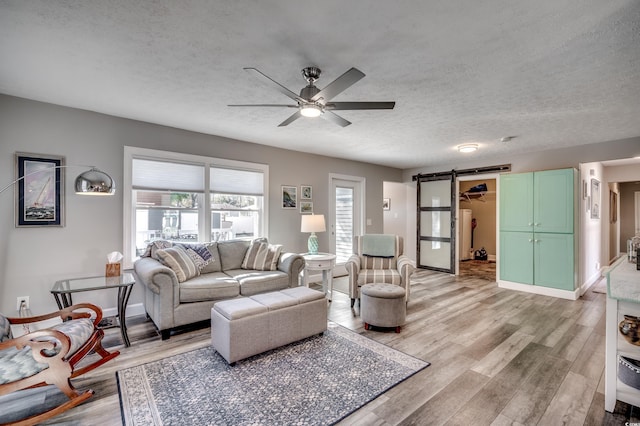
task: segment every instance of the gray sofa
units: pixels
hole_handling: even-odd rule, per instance
[[[135,262],[134,269],[139,282],[144,288],[144,298],[145,310],[161,333],[162,339],[168,339],[173,328],[211,319],[211,308],[218,301],[280,290],[291,287],[297,287],[299,274],[304,267],[305,261],[301,255],[294,253],[279,253],[277,262],[272,263],[274,270],[248,269],[246,255],[252,245],[252,241],[240,240],[221,241],[191,245],[185,244],[180,247],[191,246],[197,249],[206,248],[211,256],[211,260],[196,275],[187,279],[176,266],[166,261],[166,248],[178,245],[167,242],[153,242],[143,256]],[[255,242],[266,242],[266,240],[257,240]],[[251,259],[254,266],[257,262]]]

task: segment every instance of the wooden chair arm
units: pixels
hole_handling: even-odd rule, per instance
[[[73,312],[79,309],[87,309],[92,311],[95,315],[93,322],[96,327],[102,319],[103,316],[101,308],[93,304],[87,303],[79,303],[55,312],[31,317],[6,317],[10,324],[18,325],[19,324],[29,324],[59,317],[64,321],[69,319],[88,318],[92,316],[90,312]]]
[[[26,334],[0,343],[0,350],[7,349],[13,347],[20,350],[27,346],[31,347],[32,355],[37,362],[49,364],[54,359],[64,359],[69,352],[71,346],[71,342],[68,336],[59,331],[50,329],[43,329]],[[61,349],[52,355],[48,355],[43,351],[47,350],[51,351],[58,346],[57,340]]]

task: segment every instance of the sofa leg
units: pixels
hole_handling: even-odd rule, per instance
[[[161,340],[168,340],[170,337],[170,330],[168,329],[161,331]]]

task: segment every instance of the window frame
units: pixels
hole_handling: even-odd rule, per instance
[[[135,233],[136,213],[132,183],[132,168],[134,159],[144,159],[160,161],[179,162],[204,166],[204,192],[202,196],[202,209],[199,214],[203,216],[200,221],[199,228],[199,235],[207,235],[206,230],[211,229],[210,174],[210,169],[215,166],[226,168],[259,172],[263,173],[263,198],[260,230],[262,228],[262,235],[258,236],[268,238],[269,232],[269,165],[265,164],[234,160],[143,148],[124,146],[123,185],[122,184],[123,198],[123,268],[131,268],[136,257],[136,237]]]

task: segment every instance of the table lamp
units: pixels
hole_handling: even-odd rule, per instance
[[[324,215],[315,215],[305,215],[301,216],[301,232],[310,232],[311,234],[308,240],[308,252],[311,254],[318,254],[318,239],[315,233],[318,232],[325,232],[326,230],[325,224]]]

